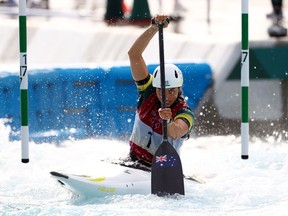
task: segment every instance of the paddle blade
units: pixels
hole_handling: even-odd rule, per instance
[[[159,147],[154,156],[152,161],[151,180],[151,190],[152,194],[155,194],[159,196],[164,196],[178,194],[184,195],[184,184],[182,166],[180,158],[177,152],[174,148],[169,142],[164,140]]]

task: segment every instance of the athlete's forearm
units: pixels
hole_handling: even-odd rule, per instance
[[[142,33],[134,43],[128,52],[129,58],[133,58],[133,57],[142,55],[142,54],[155,34],[157,33],[158,29],[156,25],[152,25]]]
[[[128,52],[133,79],[136,81],[142,80],[146,78],[148,74],[148,72],[146,64],[144,59],[143,58],[142,54],[157,31],[158,31],[157,26],[153,25],[152,25],[141,34],[134,43]]]
[[[189,129],[187,125],[184,121],[180,119],[176,119],[176,120],[168,124],[167,129],[168,136],[170,137],[174,140],[178,139],[187,133]]]

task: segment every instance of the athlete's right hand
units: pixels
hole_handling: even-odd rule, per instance
[[[165,25],[162,27],[166,28],[168,26],[169,22],[168,16],[166,15],[157,15],[153,17],[152,20],[152,24],[157,25],[161,23]]]

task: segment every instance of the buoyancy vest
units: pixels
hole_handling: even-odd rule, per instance
[[[161,104],[157,97],[156,93],[156,89],[152,85],[152,76],[150,75],[148,82],[137,86],[138,91],[139,95],[137,106],[137,110],[136,114],[132,133],[130,139],[130,151],[136,158],[145,162],[151,164],[153,156],[161,143],[163,138],[162,135],[162,120],[158,114],[158,110],[161,106]],[[193,124],[193,114],[189,108],[187,104],[182,98],[178,98],[175,102],[171,107],[173,121],[178,118],[182,118],[189,123],[189,130],[187,134],[191,131]],[[168,140],[178,152],[183,143],[185,138],[181,138],[174,140],[168,136]]]

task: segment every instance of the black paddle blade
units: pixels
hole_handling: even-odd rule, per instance
[[[155,194],[159,196],[164,196],[177,194],[184,195],[184,184],[182,166],[180,158],[177,152],[174,148],[169,142],[164,140],[159,147],[154,156],[152,161],[151,184],[151,190],[152,194]]]

